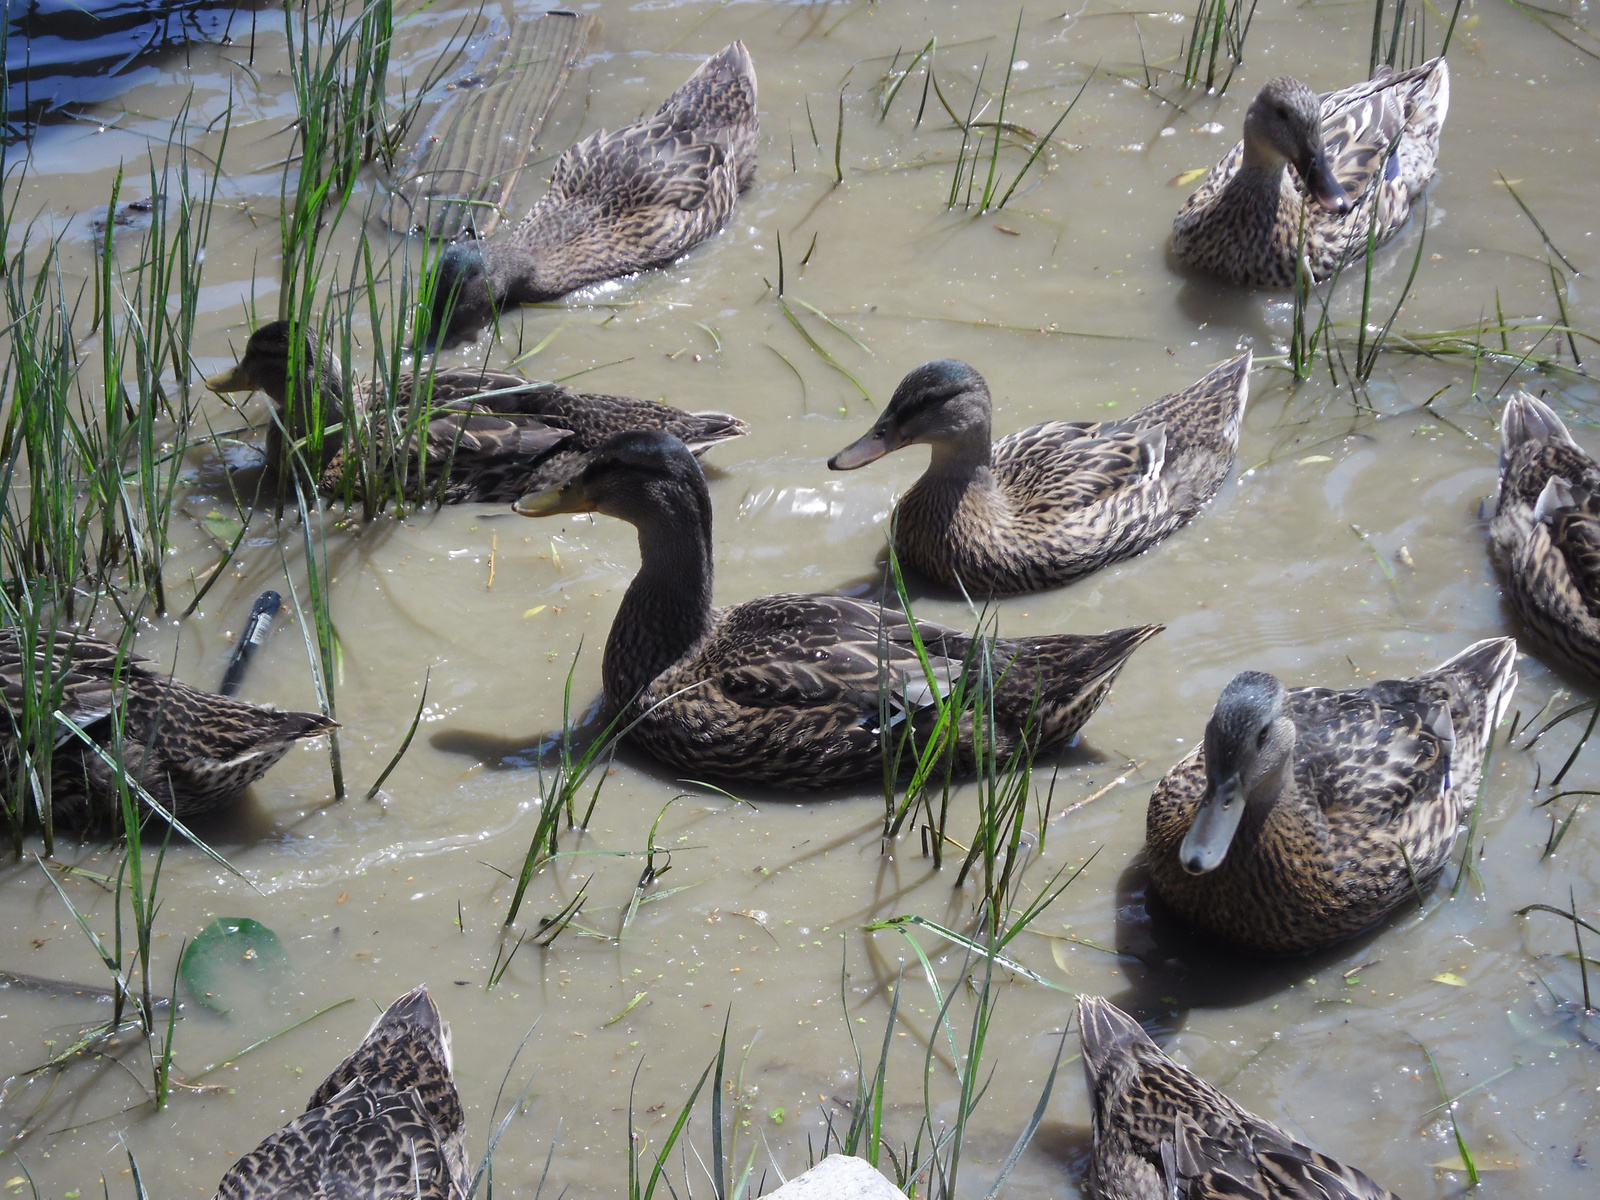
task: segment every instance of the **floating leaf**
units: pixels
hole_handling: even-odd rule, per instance
[[[1168,186],[1184,186],[1195,181],[1205,174],[1209,168],[1202,167],[1183,171],[1168,181]]]
[[[259,988],[263,976],[282,976],[288,969],[288,958],[276,934],[269,928],[250,918],[224,918],[214,919],[189,945],[182,958],[180,972],[187,990],[198,1003],[219,1012],[230,1011],[223,999],[231,985],[236,987],[246,983]]]
[[[1467,986],[1467,981],[1459,975],[1452,972],[1443,972],[1432,977],[1431,981],[1457,987],[1463,987]]]
[[[1297,465],[1304,465],[1316,463],[1328,462],[1332,461],[1331,456],[1318,454],[1303,457],[1297,461]]]
[[[216,510],[212,510],[202,519],[206,528],[223,546],[232,546],[238,540],[243,528],[236,519]]]
[[[530,618],[546,610],[548,606],[542,604],[533,607],[525,611],[522,615],[524,619]]]

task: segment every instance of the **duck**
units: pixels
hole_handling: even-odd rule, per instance
[[[1176,217],[1170,246],[1178,262],[1238,284],[1273,289],[1292,288],[1302,255],[1314,281],[1323,281],[1352,259],[1395,238],[1435,172],[1441,131],[1449,105],[1449,68],[1441,56],[1401,73],[1383,66],[1368,80],[1319,97],[1305,84],[1287,75],[1268,80],[1247,109],[1243,139],[1208,173]]]
[[[1447,863],[1464,812],[1476,798],[1485,750],[1517,684],[1515,640],[1502,636],[1476,642],[1441,665],[1414,678],[1383,680],[1358,689],[1288,688],[1270,673],[1241,671],[1224,687],[1205,729],[1204,739],[1157,784],[1147,807],[1149,880],[1160,898],[1192,926],[1255,954],[1295,954],[1329,945],[1370,928],[1434,881]]]
[[[58,725],[49,736],[49,825],[78,830],[117,825],[121,812],[117,755],[117,713],[121,714],[121,761],[128,776],[171,816],[181,820],[223,809],[277,763],[296,742],[337,729],[337,722],[321,713],[286,711],[199,689],[175,679],[157,664],[114,643],[68,629],[44,630],[30,639],[13,626],[0,629],[0,697],[10,718],[0,724],[0,769],[6,782],[20,778],[19,755],[29,755],[26,725],[35,700],[49,688],[57,716],[80,730],[82,737]],[[10,794],[13,812],[35,807],[32,798]],[[29,770],[42,763],[39,749],[32,750]]]
[[[376,1021],[362,1041],[314,1091],[305,1111],[241,1157],[223,1174],[215,1200],[313,1200],[323,1197],[360,1196],[369,1200],[466,1200],[472,1190],[463,1143],[464,1111],[452,1073],[450,1031],[424,985],[401,995]]]
[[[884,781],[886,765],[909,730],[924,745],[938,714],[938,699],[989,667],[994,762],[1003,763],[1019,752],[1046,753],[1065,747],[1098,707],[1131,654],[1163,628],[1151,624],[1090,636],[1061,634],[1014,639],[979,637],[851,597],[826,594],[772,594],[724,608],[714,608],[712,514],[706,481],[695,459],[677,439],[662,431],[633,431],[613,436],[572,483],[523,498],[513,508],[527,517],[596,511],[634,524],[642,563],[612,623],[602,662],[603,708],[620,716],[632,742],[662,763],[690,775],[804,790]],[[974,769],[970,716],[951,765],[960,773]]]
[[[696,453],[749,432],[746,423],[724,412],[686,412],[659,402],[622,396],[574,392],[558,384],[532,381],[516,373],[469,368],[431,369],[421,376],[430,387],[433,407],[425,438],[426,471],[418,483],[422,493],[443,503],[510,503],[529,492],[560,484],[580,470],[594,449],[611,434],[628,428],[663,428],[683,439]],[[367,491],[362,482],[371,473],[343,431],[351,415],[368,419],[392,407],[395,419],[404,422],[416,395],[416,375],[400,373],[392,406],[378,382],[347,387],[336,356],[305,329],[300,364],[316,364],[316,382],[290,389],[291,324],[277,319],[254,330],[237,365],[206,380],[208,388],[219,394],[262,391],[278,406],[278,417],[268,435],[268,469],[275,472],[284,454],[285,440],[305,444],[313,405],[320,407],[326,429],[319,454],[305,445],[296,459],[308,460],[315,485],[326,495]],[[367,452],[385,454],[394,437],[373,437]]]
[[[1091,1194],[1105,1200],[1399,1200],[1357,1168],[1348,1167],[1306,1145],[1276,1125],[1243,1109],[1225,1094],[1167,1055],[1133,1018],[1103,997],[1083,994],[1077,1008],[1083,1062],[1092,1109]]]
[[[1600,680],[1600,464],[1581,448],[1551,406],[1523,391],[1508,399],[1501,422],[1500,489],[1489,531],[1492,549],[1501,566],[1511,607],[1521,624],[1551,648],[1562,662]]]
[[[481,243],[471,236],[451,243],[439,259],[425,344],[448,347],[474,336],[507,306],[551,301],[584,286],[666,265],[723,229],[740,193],[752,186],[756,175],[759,128],[755,67],[743,42],[736,41],[710,57],[651,116],[612,131],[598,130],[565,150],[556,163],[548,191],[504,240]]]
[[[984,378],[969,365],[952,359],[926,363],[905,375],[881,416],[866,434],[828,460],[830,470],[854,470],[908,445],[927,444],[933,449],[929,468],[897,503],[890,521],[898,560],[942,584],[989,596],[1020,594],[1063,585],[1117,561],[1143,553],[1189,521],[1216,493],[1233,467],[1253,356],[1247,352],[1216,367],[1199,381],[1116,421],[1048,422],[991,441],[991,396]]]

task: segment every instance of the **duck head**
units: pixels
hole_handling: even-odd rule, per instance
[[[220,395],[261,391],[265,393],[281,406],[287,398],[290,349],[290,327],[288,321],[276,320],[258,327],[247,341],[244,353],[236,365],[205,380],[207,388]]]
[[[1215,870],[1223,861],[1248,806],[1270,808],[1288,781],[1296,738],[1293,722],[1284,714],[1285,688],[1274,676],[1262,672],[1241,672],[1223,690],[1205,731],[1206,788],[1178,853],[1182,868],[1193,875]]]
[[[475,238],[452,243],[441,258],[434,287],[427,329],[420,340],[425,353],[433,353],[442,346],[448,349],[468,339],[495,318],[497,306],[482,247]]]
[[[680,440],[667,432],[634,430],[615,435],[602,444],[580,474],[567,484],[522,497],[513,507],[520,515],[536,517],[566,513],[598,511],[642,528],[666,526],[695,528],[709,544],[711,521],[709,493],[699,463]]]
[[[1323,209],[1341,215],[1350,209],[1349,199],[1328,165],[1323,143],[1321,104],[1315,93],[1298,80],[1285,76],[1270,80],[1257,95],[1246,114],[1244,137],[1246,161],[1269,168],[1286,161],[1298,174],[1311,198]]]
[[[990,393],[981,374],[963,362],[947,359],[925,363],[904,376],[886,409],[868,432],[832,457],[827,465],[834,470],[854,470],[908,445],[923,443],[933,445],[936,455],[961,447],[980,448],[985,462],[989,454],[991,407]]]

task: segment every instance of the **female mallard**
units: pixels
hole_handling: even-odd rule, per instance
[[[183,819],[225,806],[278,762],[295,741],[327,732],[338,724],[322,714],[279,710],[189,687],[146,659],[88,635],[62,631],[36,640],[32,654],[25,654],[15,627],[0,629],[0,697],[9,715],[0,725],[0,785],[8,789],[13,807],[32,806],[17,789],[19,742],[33,745],[32,760],[37,766],[42,743],[50,744],[49,791],[52,824],[73,829],[114,822],[120,803],[116,723],[121,722],[121,757],[126,773],[172,816]],[[60,725],[30,733],[24,727],[36,704],[24,703],[27,696],[49,696],[48,707],[83,732],[81,737]]]
[[[1206,727],[1204,740],[1157,784],[1146,815],[1151,881],[1160,896],[1192,924],[1252,951],[1282,955],[1321,947],[1369,928],[1435,878],[1447,862],[1462,814],[1477,796],[1483,754],[1516,684],[1514,640],[1505,637],[1479,641],[1435,669],[1413,679],[1381,681],[1352,691],[1310,687],[1288,690],[1269,673],[1241,672],[1226,686]]]
[[[472,369],[452,369],[425,373],[433,408],[425,439],[426,478],[419,481],[426,494],[448,504],[471,502],[510,503],[530,491],[559,485],[580,471],[594,449],[613,433],[632,428],[665,429],[686,442],[695,453],[748,432],[744,422],[721,412],[688,413],[658,402],[618,396],[575,393],[555,383],[534,382],[512,373]],[[289,389],[290,325],[280,319],[261,326],[250,337],[240,363],[206,382],[216,393],[264,391],[280,409],[268,439],[269,463],[277,465],[285,432],[295,441],[305,439],[314,405],[323,415],[324,426],[337,426],[324,435],[320,462],[313,467],[319,489],[330,495],[340,491],[357,469],[344,453],[345,385],[336,357],[307,331],[300,361],[308,379],[312,362],[317,364],[317,383]],[[355,417],[366,417],[385,408],[380,385],[357,385],[350,394]],[[404,423],[414,399],[415,377],[406,372],[398,377],[395,417]],[[389,434],[384,443],[401,441]]]
[[[374,1024],[363,1041],[314,1092],[305,1111],[232,1165],[219,1183],[216,1200],[293,1200],[358,1196],[366,1200],[466,1200],[471,1188],[463,1145],[464,1111],[452,1076],[449,1028],[423,985],[396,1000]]]
[[[918,620],[914,633],[925,647],[933,677],[924,672],[906,615],[869,603],[834,595],[773,595],[723,609],[712,608],[712,529],[709,493],[698,465],[681,443],[664,432],[634,432],[611,438],[572,484],[525,498],[515,508],[526,516],[597,510],[637,526],[642,564],[612,623],[602,669],[605,706],[633,721],[631,738],[654,757],[684,772],[802,789],[883,780],[885,751],[879,733],[910,726],[923,746],[935,714],[934,692],[948,696],[955,680],[979,676],[978,656],[988,658],[995,754],[1002,762],[1024,743],[1036,754],[1064,747],[1095,710],[1131,652],[1163,628],[1154,624],[1095,636],[1054,635],[1024,639],[979,639],[934,623]],[[971,729],[966,729],[957,769],[971,769]]]
[[[1162,1051],[1134,1019],[1103,998],[1081,994],[1078,1004],[1082,1056],[1093,1112],[1093,1144],[1090,1171],[1091,1192],[1100,1200],[1398,1200],[1359,1170],[1347,1167],[1296,1140],[1292,1135],[1246,1110]]]
[[[927,443],[933,448],[929,469],[900,500],[890,521],[899,561],[940,582],[980,594],[1011,594],[1054,587],[1146,550],[1187,522],[1218,490],[1233,465],[1247,393],[1251,356],[1249,352],[1226,362],[1189,387],[1162,398],[1124,419],[1101,422],[1049,422],[990,442],[991,400],[984,379],[968,365],[954,360],[932,361],[907,374],[873,429],[828,461],[833,470],[854,470],[908,444]]]
[[[569,148],[558,158],[548,191],[507,238],[498,242],[457,241],[445,251],[436,281],[429,339],[453,344],[491,322],[504,306],[552,300],[583,286],[664,265],[724,228],[739,194],[755,180],[759,131],[756,76],[744,43],[737,41],[706,60],[654,115],[611,132],[599,130]]]
[[[1519,620],[1568,660],[1600,679],[1600,465],[1580,448],[1556,413],[1545,403],[1524,392],[1513,395],[1507,403],[1501,424],[1500,492],[1489,534],[1506,579],[1508,597]]]
[[[1288,76],[1268,81],[1246,114],[1244,139],[1210,171],[1175,219],[1171,246],[1179,261],[1237,283],[1270,288],[1292,288],[1302,252],[1314,280],[1325,280],[1344,261],[1383,244],[1399,233],[1418,197],[1434,175],[1440,134],[1449,104],[1449,71],[1443,57],[1398,74],[1384,66],[1369,80],[1318,98],[1307,86]]]

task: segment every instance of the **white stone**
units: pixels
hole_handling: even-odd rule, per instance
[[[905,1196],[865,1160],[850,1156],[835,1154],[768,1195],[764,1200],[905,1200]]]

